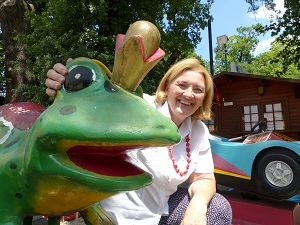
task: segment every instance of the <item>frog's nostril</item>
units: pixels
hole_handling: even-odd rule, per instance
[[[104,87],[107,92],[118,92],[118,88],[113,85],[110,81],[106,80],[104,84]]]
[[[67,105],[63,107],[60,109],[60,114],[65,115],[69,115],[77,111],[77,107],[72,105]]]

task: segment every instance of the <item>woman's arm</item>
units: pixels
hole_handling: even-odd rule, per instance
[[[189,178],[189,189],[188,189],[191,200],[186,210],[182,223],[182,225],[188,225],[193,224],[202,225],[206,225],[206,214],[208,205],[210,201],[216,192],[216,184],[215,177],[213,173],[205,174],[193,172]]]

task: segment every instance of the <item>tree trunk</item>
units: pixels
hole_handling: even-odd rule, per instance
[[[3,35],[3,39],[5,59],[5,66],[6,88],[6,103],[10,102],[19,101],[27,101],[18,90],[21,84],[25,85],[29,83],[31,76],[30,71],[27,70],[25,66],[26,56],[24,44],[14,38],[18,34],[28,34],[30,31],[30,26],[29,22],[25,18],[25,12],[30,10],[30,6],[25,1],[21,0],[0,0],[0,19],[1,27]]]

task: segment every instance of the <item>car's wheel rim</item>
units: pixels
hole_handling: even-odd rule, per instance
[[[285,187],[292,183],[293,179],[293,172],[291,168],[287,163],[280,161],[273,161],[268,164],[267,165],[265,169],[265,174],[268,181],[275,186],[280,187]]]

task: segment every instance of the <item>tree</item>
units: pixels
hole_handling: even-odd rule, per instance
[[[284,69],[286,70],[289,64],[295,64],[300,70],[300,23],[299,25],[300,17],[300,13],[299,15],[300,7],[299,0],[285,0],[285,5],[286,10],[282,17],[277,11],[277,16],[266,28],[266,30],[271,31],[273,36],[278,36],[278,42],[281,42],[283,47],[279,54],[284,61]]]
[[[256,24],[249,27],[241,27],[237,28],[238,35],[229,36],[229,40],[226,46],[227,54],[227,58],[228,68],[231,62],[235,62],[249,73],[269,76],[287,78],[300,78],[300,71],[294,63],[286,64],[286,61],[282,54],[286,46],[282,44],[280,40],[276,39],[271,45],[270,50],[257,56],[254,56],[254,52],[256,48],[259,41],[257,36],[264,33],[264,27],[260,24]],[[217,46],[216,50],[216,69],[220,72],[225,70],[224,51],[225,46]]]
[[[286,66],[284,58],[281,57],[281,53],[284,48],[284,47],[280,42],[276,41],[274,41],[271,45],[271,46],[270,50],[261,54],[254,58],[253,62],[250,64],[241,64],[242,67],[250,73],[275,77],[298,79],[300,78],[300,71],[294,63],[287,65]],[[276,61],[273,60],[276,59]]]
[[[205,28],[210,17],[209,9],[214,0],[208,0],[204,4],[199,0],[174,0],[170,1],[164,0],[146,0],[142,1],[124,0],[113,1],[105,0],[101,1],[95,0],[52,0],[48,1],[42,0],[37,1],[31,0],[0,0],[0,22],[3,35],[3,42],[5,58],[4,63],[6,83],[6,102],[31,100],[39,102],[46,102],[47,98],[44,91],[45,72],[56,62],[63,62],[68,57],[86,56],[99,59],[110,68],[113,62],[114,43],[116,34],[125,32],[131,23],[137,20],[144,19],[156,24],[161,31],[162,41],[161,47],[166,51],[166,62],[164,68],[179,57],[184,57],[191,53],[195,47],[201,40],[201,30]],[[258,3],[264,2],[272,6],[273,0],[246,0],[249,4],[251,10],[255,10]],[[162,75],[163,68],[160,73],[154,70],[150,72]],[[160,69],[160,66],[154,68]]]
[[[228,68],[231,62],[234,62],[240,64],[251,64],[254,59],[254,52],[259,42],[258,37],[260,35],[263,33],[263,27],[260,23],[247,27],[241,27],[237,28],[238,35],[229,36],[227,45],[220,45],[215,48],[216,55],[215,58],[215,71],[219,72],[224,71]],[[227,62],[225,62],[225,53],[227,56]],[[227,63],[227,65],[224,64]]]
[[[103,62],[110,68],[112,68],[115,44],[115,38],[117,33],[125,33],[131,23],[137,20],[143,19],[152,22],[157,25],[161,32],[162,40],[161,46],[166,52],[166,59],[175,52],[180,52],[181,56],[195,48],[197,44],[201,39],[201,29],[205,29],[209,15],[209,9],[212,1],[202,5],[200,0],[195,1],[191,0],[183,2],[178,0],[168,1],[159,0],[135,1],[122,0],[116,1],[78,0],[73,1],[67,0],[50,0],[47,4],[44,10],[32,11],[27,1],[17,1],[10,8],[18,8],[20,5],[25,6],[18,12],[12,12],[7,5],[1,9],[5,14],[1,13],[0,21],[3,29],[7,30],[15,24],[7,23],[6,18],[12,17],[16,14],[23,18],[23,25],[19,20],[19,25],[26,28],[24,32],[17,30],[12,37],[3,38],[5,47],[9,41],[15,40],[22,45],[23,60],[16,59],[7,61],[9,58],[5,58],[5,65],[13,61],[18,63],[22,69],[30,67],[30,71],[22,70],[23,76],[28,80],[23,80],[17,83],[13,83],[9,86],[9,90],[16,90],[22,95],[17,95],[13,98],[8,97],[7,101],[24,98],[30,100],[41,102],[45,101],[44,85],[46,71],[56,62],[63,62],[69,57],[86,56],[92,58],[96,58]],[[6,47],[5,54],[9,57],[10,53]],[[5,72],[7,78],[11,77],[8,70]],[[28,89],[24,84],[30,84],[31,89]],[[17,68],[15,64],[10,68]],[[24,15],[26,15],[27,20],[24,20]],[[7,80],[8,85],[12,80]],[[8,90],[7,96],[11,96]],[[14,73],[12,76],[19,75]],[[19,34],[17,39],[14,38]],[[31,28],[29,32],[27,28]]]
[[[24,12],[29,9],[29,5],[25,4],[25,2],[20,2],[19,7],[13,7],[10,1],[0,1],[0,17],[3,42],[5,57],[5,66],[6,86],[7,88],[6,93],[9,97],[11,102],[17,99],[22,99],[21,96],[16,93],[18,92],[12,93],[12,89],[19,86],[24,83],[26,83],[30,78],[28,74],[28,71],[24,70],[24,63],[26,59],[24,48],[24,45],[20,42],[14,39],[15,35],[19,33],[29,33],[30,25],[28,21],[24,20]]]
[[[261,5],[265,5],[265,7],[269,10],[275,10],[275,4],[273,0],[246,0],[246,1],[249,5],[248,12],[256,12],[259,8],[260,7],[259,3],[261,3]]]

